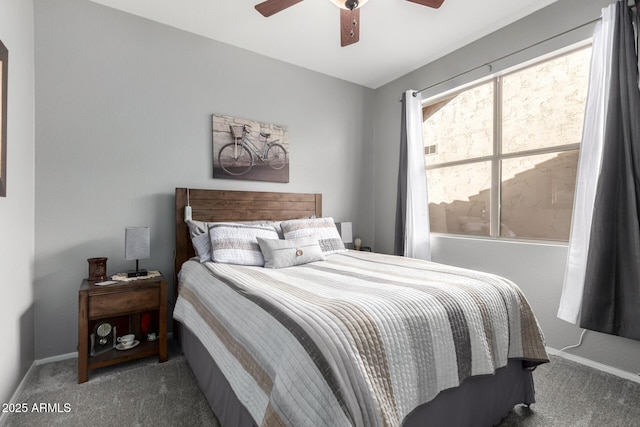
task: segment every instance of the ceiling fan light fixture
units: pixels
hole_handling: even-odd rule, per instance
[[[340,9],[340,32],[341,46],[343,47],[359,42],[360,14],[360,8],[369,0],[329,0]],[[265,0],[255,6],[256,10],[265,17],[271,16],[304,0]],[[444,0],[407,0],[428,7],[435,8],[440,7]]]
[[[351,10],[362,7],[368,0],[330,0],[333,4],[342,9],[347,10]]]

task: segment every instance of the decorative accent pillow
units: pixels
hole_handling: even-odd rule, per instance
[[[340,235],[335,225],[333,218],[329,217],[323,218],[313,218],[284,221],[280,223],[286,240],[294,239],[305,236],[310,236],[316,238],[325,256],[346,251]]]
[[[264,259],[256,238],[260,237],[268,239],[278,239],[278,234],[274,227],[255,225],[231,224],[214,224],[209,227],[209,235],[211,243],[211,258],[214,262],[252,266],[264,266]]]
[[[267,268],[281,268],[304,264],[325,259],[319,244],[318,240],[312,237],[303,237],[295,239],[287,240],[265,239],[258,236],[257,240],[263,255],[265,261],[264,266]]]

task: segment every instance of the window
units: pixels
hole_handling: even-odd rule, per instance
[[[425,147],[424,151],[425,155],[430,155],[437,154],[437,144],[434,144],[430,145],[425,145]]]
[[[557,56],[491,79],[469,88],[426,102],[423,108],[423,132],[427,170],[431,232],[498,237],[566,241],[569,237],[579,150],[588,83],[591,48],[587,47]]]

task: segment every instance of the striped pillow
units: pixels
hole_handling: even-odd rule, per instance
[[[217,225],[221,224],[226,225],[235,225],[239,224],[246,225],[259,225],[268,227],[273,226],[278,233],[280,239],[284,238],[280,225],[280,221],[249,221],[227,222],[209,222],[194,220],[186,220],[188,227],[191,241],[196,255],[199,259],[200,262],[205,262],[212,261],[211,242],[208,229],[213,225]]]
[[[323,218],[313,218],[284,221],[280,224],[284,234],[284,238],[288,240],[306,236],[311,236],[317,239],[324,255],[329,255],[346,251],[340,235],[335,225],[333,218],[329,217]]]
[[[211,254],[212,261],[220,263],[224,263],[251,266],[264,266],[264,259],[257,240],[258,237],[269,239],[278,239],[278,234],[275,228],[271,226],[250,225],[236,224],[212,224],[209,228],[209,235],[212,249]]]

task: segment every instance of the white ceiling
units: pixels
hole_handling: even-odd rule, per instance
[[[554,0],[446,0],[439,9],[433,9],[403,0],[371,0],[361,8],[360,41],[350,46],[340,48],[339,9],[328,0],[306,0],[268,18],[263,17],[253,7],[259,0],[91,0],[101,4],[283,61],[374,89],[424,65],[554,2]]]

